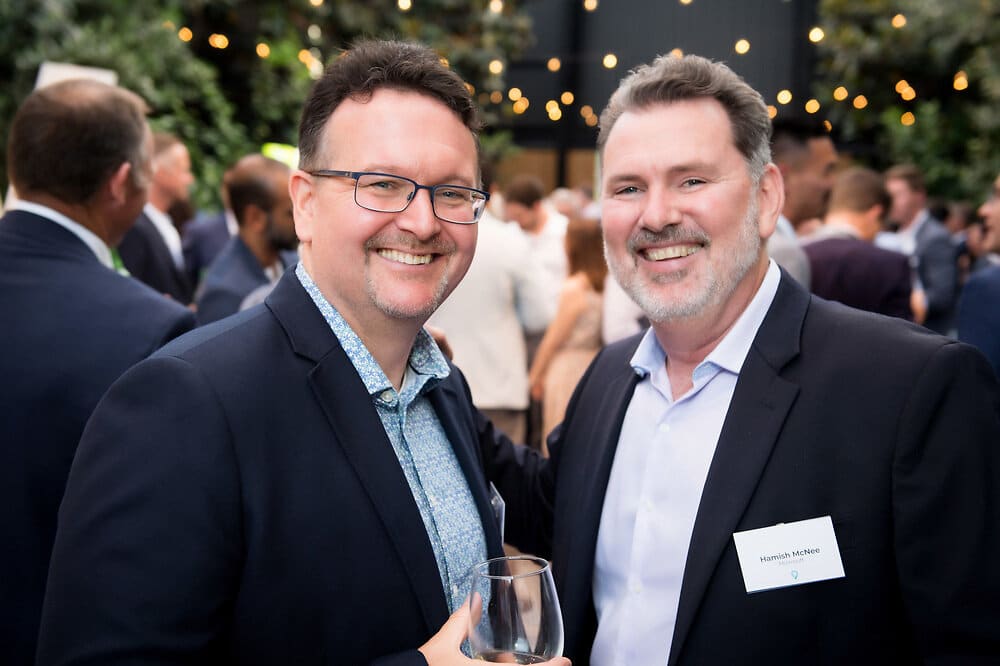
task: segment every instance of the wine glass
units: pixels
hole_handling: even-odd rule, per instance
[[[540,663],[563,654],[563,628],[560,608],[549,563],[541,558],[529,556],[512,556],[491,559],[474,566],[471,571],[470,616],[469,644],[472,657],[485,661],[504,663],[529,664]]]

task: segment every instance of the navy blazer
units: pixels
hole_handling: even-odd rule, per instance
[[[182,245],[185,264],[190,284],[197,287],[211,263],[218,255],[231,237],[224,212],[210,215],[200,215],[185,225],[182,232]]]
[[[950,334],[954,325],[956,306],[960,291],[958,275],[958,249],[944,225],[933,217],[929,217],[917,231],[913,256],[916,266],[916,271],[924,290],[927,300],[927,312],[924,326],[934,331],[944,334]]]
[[[118,245],[118,251],[124,265],[132,276],[162,294],[166,294],[179,303],[185,305],[191,303],[193,295],[191,283],[185,271],[177,267],[169,250],[158,229],[145,213],[141,213],[137,220]]]
[[[912,279],[908,258],[904,254],[884,249],[857,238],[845,235],[824,237],[805,244],[803,248],[811,265],[812,275],[811,291],[820,297],[871,312],[912,320],[913,316],[911,307]]]
[[[0,655],[4,664],[32,664],[48,563],[56,528],[56,516],[74,453],[87,419],[106,390],[119,375],[172,338],[194,326],[193,313],[133,280],[127,279],[101,264],[91,249],[74,234],[50,220],[24,211],[11,211],[0,220],[0,300],[6,313],[0,331],[0,520],[3,536],[0,554]]]
[[[933,334],[907,322],[855,310],[811,296],[783,272],[778,292],[744,362],[704,487],[687,556],[669,664],[867,664],[996,663],[1000,655],[1000,529],[1000,390],[982,356],[971,347]],[[579,385],[551,449],[556,482],[552,560],[565,621],[566,653],[576,666],[587,666],[597,623],[592,594],[595,550],[604,498],[623,419],[638,379],[629,363],[639,337],[609,346],[598,355]],[[733,532],[831,515],[847,577],[751,594],[746,592],[732,536]],[[661,470],[662,483],[670,483],[671,470]]]
[[[196,301],[198,323],[202,325],[216,321],[239,311],[241,303],[253,290],[270,282],[256,257],[238,234],[230,239],[222,251],[213,262],[205,276]],[[293,252],[281,252],[281,261],[286,268],[297,263],[297,254]]]
[[[987,356],[998,378],[1000,378],[1000,266],[994,266],[974,273],[964,286],[959,306],[958,325],[958,333],[959,339],[977,347]]]
[[[188,334],[128,372],[112,387],[88,426],[72,470],[60,518],[40,636],[39,664],[66,664],[85,657],[100,664],[425,664],[417,649],[447,621],[448,610],[434,554],[412,494],[371,399],[345,351],[291,270],[263,304]],[[456,371],[427,393],[467,479],[482,520],[489,554],[501,554],[500,538],[491,507],[478,440],[483,426],[460,374]]]

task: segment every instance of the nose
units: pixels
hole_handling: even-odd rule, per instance
[[[677,196],[665,187],[659,186],[650,186],[646,194],[640,222],[644,228],[654,231],[658,231],[668,226],[682,223],[683,216],[678,205]]]
[[[419,188],[414,193],[406,209],[396,215],[396,224],[399,228],[411,232],[418,240],[428,240],[440,232],[441,222],[434,214],[430,190],[425,188]]]

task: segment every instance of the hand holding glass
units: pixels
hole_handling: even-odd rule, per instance
[[[560,609],[549,564],[545,559],[525,556],[495,558],[474,566],[471,575],[469,643],[473,657],[485,661],[504,663],[529,664],[540,663],[561,655],[563,648],[563,629]]]

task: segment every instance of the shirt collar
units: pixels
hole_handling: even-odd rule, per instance
[[[739,373],[759,328],[762,323],[775,296],[780,279],[780,270],[774,260],[769,260],[767,271],[761,285],[751,301],[719,343],[695,369],[694,374],[695,379],[713,369],[720,368],[735,374]],[[661,368],[665,368],[666,355],[658,340],[652,326],[645,333],[630,362],[637,375],[647,377]]]
[[[43,217],[63,227],[78,237],[96,256],[101,263],[111,270],[115,270],[111,252],[106,243],[90,230],[61,213],[53,209],[38,203],[22,200],[16,200],[9,205],[9,210],[19,210]]]
[[[391,383],[368,349],[346,321],[322,294],[301,262],[295,268],[297,277],[329,325],[360,376],[369,394],[374,398],[387,404],[395,402],[395,393]],[[403,400],[407,402],[417,395],[424,393],[449,375],[450,371],[447,361],[433,339],[425,330],[420,329],[410,352],[406,373],[401,391]]]

